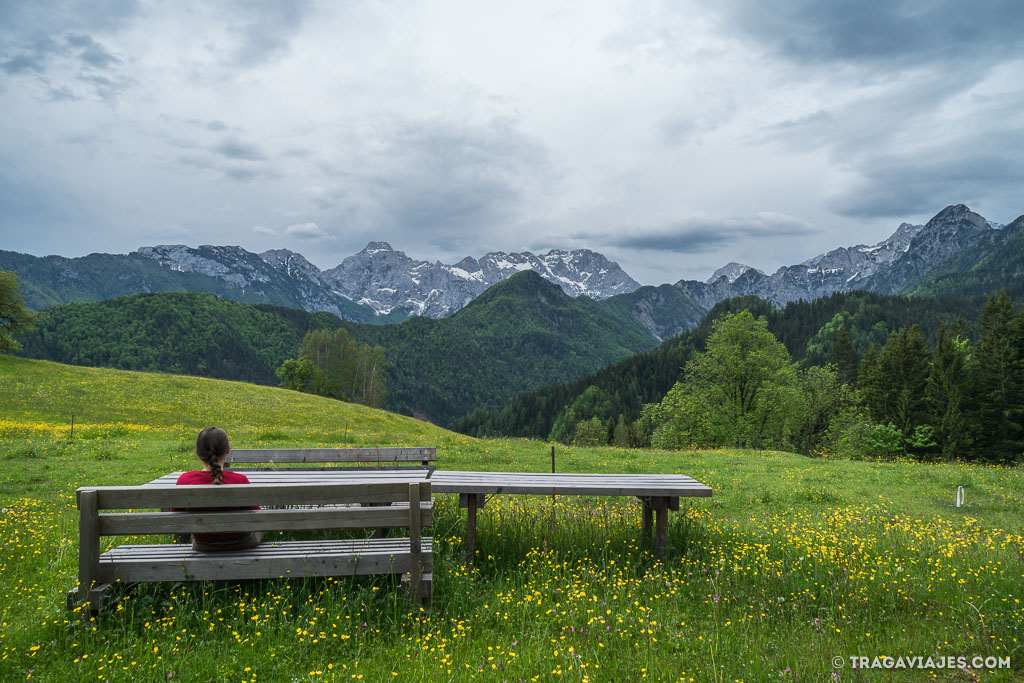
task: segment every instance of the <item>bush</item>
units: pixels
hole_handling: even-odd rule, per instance
[[[845,428],[840,436],[837,451],[841,455],[853,459],[864,459],[893,460],[904,454],[902,433],[891,423],[884,425],[879,425],[861,421],[852,424]]]

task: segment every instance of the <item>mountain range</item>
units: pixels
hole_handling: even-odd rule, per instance
[[[865,290],[887,294],[902,293],[908,286],[951,257],[981,242],[997,243],[1003,226],[990,222],[962,204],[946,207],[924,225],[901,224],[891,236],[877,244],[841,247],[794,265],[781,267],[771,276],[749,266],[733,262],[721,268],[706,282],[682,280],[674,285],[700,306],[709,309],[719,301],[736,296],[755,295],[781,308],[790,302],[801,300],[809,301],[838,292]]]
[[[560,287],[568,296],[612,301],[660,340],[697,325],[703,314],[722,299],[752,294],[780,307],[790,302],[861,289],[885,293],[930,292],[929,273],[941,273],[948,284],[959,272],[972,271],[976,289],[987,286],[977,264],[1005,258],[1004,246],[1016,231],[993,223],[961,204],[946,207],[924,225],[901,224],[890,237],[876,244],[840,247],[797,264],[781,267],[772,276],[744,264],[728,263],[706,281],[680,280],[673,285],[642,287],[610,259],[592,250],[550,251],[545,254],[492,252],[479,258],[467,257],[452,265],[413,259],[385,242],[373,242],[335,267],[322,271],[298,253],[282,249],[255,254],[237,246],[202,246],[166,245],[141,248],[127,255],[95,254],[80,258],[40,257],[0,250],[0,268],[17,272],[26,302],[33,310],[75,301],[99,301],[131,293],[169,291],[199,291],[246,303],[260,303],[331,313],[348,322],[393,323],[414,315],[440,319],[454,314],[495,284],[528,269]],[[1010,266],[1002,279],[1011,280],[1019,266]]]

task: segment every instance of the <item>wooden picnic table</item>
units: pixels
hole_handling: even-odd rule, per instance
[[[437,470],[423,472],[423,476],[429,479],[433,493],[458,493],[460,507],[467,508],[467,531],[465,541],[467,562],[472,562],[475,552],[477,510],[485,506],[488,496],[502,494],[543,495],[636,496],[642,503],[644,537],[649,539],[653,516],[656,556],[664,557],[667,545],[667,514],[669,510],[678,510],[679,497],[710,497],[713,490],[688,476],[677,474],[587,474],[565,473],[488,472]],[[343,476],[346,481],[387,481],[391,478],[408,479],[409,472],[353,470],[342,467],[324,468],[305,467],[269,469],[254,468],[243,470],[251,483],[325,483]],[[163,485],[174,484],[181,472],[173,472],[152,481],[147,485]]]

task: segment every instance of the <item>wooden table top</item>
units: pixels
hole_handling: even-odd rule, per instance
[[[358,483],[421,480],[429,477],[433,493],[455,493],[620,496],[691,497],[708,497],[712,495],[712,489],[688,476],[677,474],[623,474],[607,473],[595,474],[561,473],[491,472],[436,470],[432,472],[408,468],[396,470],[348,470],[344,467],[330,468],[260,469],[254,468],[239,468],[235,470],[245,474],[252,483],[324,483],[344,478],[345,482]],[[148,486],[174,485],[181,472],[173,472],[148,482]]]

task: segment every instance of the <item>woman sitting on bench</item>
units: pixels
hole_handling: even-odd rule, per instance
[[[223,466],[231,449],[227,435],[222,429],[215,427],[207,427],[199,433],[196,443],[196,454],[203,464],[203,470],[183,472],[175,484],[182,485],[239,484],[250,484],[248,478],[243,474],[230,470],[224,471]],[[193,534],[192,545],[195,550],[203,552],[213,552],[250,549],[260,544],[264,532],[249,532],[245,533],[215,533]],[[202,511],[248,509],[260,509],[257,507],[250,508],[193,508],[188,511]]]

